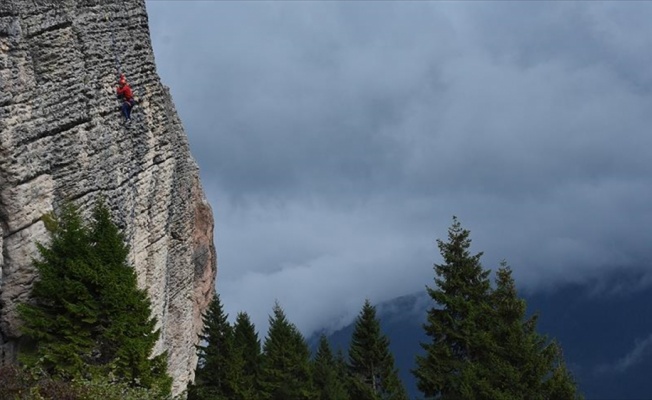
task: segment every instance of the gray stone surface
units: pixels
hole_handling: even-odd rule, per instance
[[[103,196],[129,241],[131,248],[130,259],[137,272],[139,284],[148,290],[162,334],[155,352],[169,351],[169,370],[174,379],[174,393],[181,392],[193,376],[196,359],[194,345],[201,327],[201,315],[213,295],[216,270],[216,256],[213,244],[213,218],[199,181],[197,165],[191,157],[187,140],[168,91],[161,83],[157,74],[150,40],[145,0],[1,0],[0,5],[0,234],[0,362],[9,362],[14,359],[20,330],[15,311],[17,303],[27,298],[36,275],[30,261],[35,255],[35,242],[48,239],[40,217],[69,199],[88,212],[99,197]],[[115,93],[118,68],[126,74],[139,102],[133,111],[134,123],[124,127]]]

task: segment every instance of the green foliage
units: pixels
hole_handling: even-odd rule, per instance
[[[492,365],[493,380],[504,384],[496,387],[504,397],[516,398],[525,392],[532,399],[557,399],[562,400],[579,398],[576,385],[565,365],[559,344],[536,332],[537,315],[526,318],[526,302],[518,297],[516,286],[509,268],[504,261],[496,273],[496,285],[491,298],[497,322],[493,334],[496,345],[494,358],[498,361]]]
[[[244,312],[239,312],[233,327],[234,335],[233,347],[234,353],[234,363],[239,367],[236,375],[234,400],[256,400],[259,398],[257,381],[260,373],[261,356],[261,345],[254,326],[251,322],[248,314]]]
[[[261,390],[260,399],[271,400],[310,400],[315,399],[315,393],[311,382],[310,359],[310,353],[304,338],[295,326],[289,322],[280,306],[276,303],[273,310],[273,315],[269,318],[270,324],[263,348],[262,367],[259,382]]]
[[[50,216],[47,226],[53,229],[50,233],[50,246],[37,245],[41,258],[33,263],[39,273],[39,279],[35,282],[32,293],[35,304],[19,304],[19,311],[24,323],[22,329],[25,338],[28,342],[23,344],[23,348],[36,346],[35,351],[21,353],[21,360],[28,365],[39,366],[51,373],[58,373],[64,376],[80,376],[90,362],[94,344],[94,329],[100,313],[100,307],[94,296],[100,289],[100,284],[90,263],[91,255],[91,246],[88,237],[88,230],[84,225],[78,210],[71,205],[66,205],[58,217]]]
[[[422,345],[426,354],[416,357],[417,367],[413,372],[419,388],[427,398],[450,399],[574,399],[578,397],[575,385],[564,364],[559,346],[536,332],[536,316],[526,319],[526,302],[518,297],[510,269],[503,262],[496,274],[496,287],[492,290],[488,277],[490,271],[483,269],[480,260],[482,253],[471,256],[469,231],[462,228],[455,217],[448,233],[448,242],[437,241],[444,263],[435,265],[435,288],[428,287],[427,291],[437,305],[428,311],[428,318],[424,328],[431,341]]]
[[[478,393],[487,382],[478,363],[480,358],[490,353],[492,344],[489,332],[491,319],[489,271],[484,271],[480,263],[481,253],[472,256],[469,251],[470,244],[469,231],[461,228],[460,224],[454,217],[453,224],[449,229],[447,242],[437,241],[444,263],[435,265],[435,289],[428,287],[427,291],[437,305],[428,311],[427,322],[424,326],[427,336],[433,339],[431,343],[421,344],[426,352],[425,356],[417,356],[417,368],[414,372],[419,388],[426,396],[457,399],[470,398],[471,393]]]
[[[350,395],[352,399],[363,400],[375,400],[379,399],[396,400],[407,400],[407,395],[401,382],[394,364],[394,359],[389,349],[389,339],[381,333],[379,321],[376,317],[375,309],[367,299],[356,321],[349,350]]]
[[[155,330],[156,320],[151,315],[151,303],[145,291],[138,289],[135,271],[127,262],[129,250],[115,224],[111,220],[107,207],[99,206],[94,211],[90,235],[94,255],[97,259],[97,270],[101,284],[99,298],[102,309],[99,322],[102,330],[100,334],[99,361],[103,363],[109,363],[114,373],[127,378],[132,386],[154,387],[163,388],[171,385],[171,380],[166,374],[167,353],[162,354],[150,359],[151,353],[159,336],[159,331]]]
[[[189,387],[188,394],[188,400],[206,400],[233,399],[235,391],[234,385],[235,379],[235,371],[233,345],[233,330],[227,320],[228,316],[224,312],[219,296],[216,294],[203,318],[204,326],[203,332],[200,336],[201,343],[198,347],[198,363],[196,371],[194,384]]]
[[[163,393],[170,391],[171,381],[166,372],[167,354],[149,358],[160,333],[154,330],[157,321],[151,317],[151,304],[144,290],[138,289],[135,272],[127,262],[128,249],[120,232],[111,219],[108,209],[100,203],[94,210],[91,224],[85,225],[77,208],[67,203],[58,215],[50,215],[46,219],[50,235],[50,245],[37,244],[41,258],[33,261],[40,277],[34,284],[31,303],[19,305],[19,312],[23,321],[22,331],[24,339],[19,356],[21,362],[31,368],[43,369],[47,374],[67,380],[109,376],[132,387],[155,388]]]
[[[71,381],[67,381],[51,377],[44,373],[36,370],[28,370],[14,366],[0,367],[0,400],[48,400],[52,399],[63,400],[88,400],[92,399],[115,400],[169,400],[170,396],[156,389],[135,388],[120,382],[110,382],[105,378],[96,378],[92,380],[78,379]]]
[[[337,376],[340,383],[344,384],[346,391],[346,395],[342,398],[345,400],[349,399],[353,400],[350,396],[348,391],[348,387],[350,380],[349,375],[347,358],[342,349],[338,349],[338,351],[334,357],[335,367],[337,372]]]
[[[313,381],[318,394],[317,400],[349,400],[346,384],[346,365],[342,359],[336,359],[333,355],[325,335],[321,335],[318,349],[314,358],[312,371]]]

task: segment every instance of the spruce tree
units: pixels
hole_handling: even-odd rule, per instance
[[[559,346],[536,332],[536,316],[526,318],[526,302],[518,297],[510,269],[503,263],[496,273],[496,287],[492,290],[488,277],[490,271],[483,269],[480,260],[482,253],[471,255],[469,231],[462,228],[455,217],[448,231],[448,242],[437,241],[444,263],[435,265],[435,288],[426,287],[428,292],[436,304],[428,311],[428,317],[423,329],[432,341],[422,344],[426,354],[416,357],[417,367],[413,372],[417,379],[417,385],[427,398],[450,399],[577,399],[574,383],[563,362]]]
[[[234,386],[233,349],[233,330],[227,320],[228,316],[224,312],[219,295],[215,295],[203,317],[204,328],[200,337],[200,343],[197,347],[198,351],[198,360],[194,383],[188,388],[188,400],[230,400],[234,398]]]
[[[23,324],[21,330],[23,334],[20,359],[27,366],[37,366],[51,374],[69,378],[82,376],[87,365],[91,363],[97,336],[95,330],[101,310],[98,294],[100,290],[101,282],[90,262],[92,252],[88,231],[77,208],[70,204],[66,204],[58,215],[48,214],[43,219],[50,236],[50,245],[36,244],[41,258],[32,261],[39,275],[32,288],[32,303],[21,304],[18,308]]]
[[[310,353],[305,340],[294,324],[288,321],[280,305],[276,303],[273,310],[273,314],[269,319],[269,330],[263,346],[262,367],[259,381],[261,389],[261,399],[270,400],[311,400],[315,398],[315,393],[311,382],[310,363]]]
[[[346,389],[346,394],[345,398],[350,399],[348,391],[350,381],[350,377],[349,375],[347,357],[341,347],[334,356],[335,367],[339,381],[343,383]]]
[[[18,306],[23,323],[24,340],[19,359],[29,367],[38,367],[50,374],[67,379],[109,375],[134,387],[155,388],[164,394],[170,390],[171,380],[166,372],[166,353],[150,359],[159,332],[154,330],[157,321],[151,317],[150,302],[145,291],[138,288],[135,272],[127,262],[128,249],[120,232],[111,220],[109,210],[101,202],[94,208],[92,223],[85,224],[78,209],[71,204],[66,204],[58,215],[51,214],[43,218],[50,235],[49,245],[37,244],[40,258],[33,261],[39,276],[33,287],[31,302]]]
[[[235,385],[235,400],[256,400],[259,398],[257,381],[260,373],[261,353],[261,345],[254,326],[250,320],[249,315],[245,312],[240,312],[237,316],[234,325],[234,341],[233,345],[234,353],[234,357],[239,368]]]
[[[493,325],[492,335],[496,344],[489,370],[489,381],[493,383],[492,390],[487,393],[487,398],[497,398],[501,396],[507,398],[516,398],[520,396],[535,400],[540,399],[574,399],[578,398],[575,382],[566,368],[559,344],[536,332],[537,314],[526,319],[526,301],[519,298],[510,268],[503,262],[496,273],[496,285],[491,298],[496,321]]]
[[[342,374],[341,364],[333,355],[326,336],[322,334],[320,337],[319,346],[314,358],[312,371],[313,375],[313,381],[318,395],[317,400],[349,400],[346,384],[346,374]]]
[[[490,290],[489,271],[484,271],[480,263],[481,253],[471,255],[469,251],[470,244],[469,231],[462,228],[458,220],[454,217],[452,226],[448,229],[448,242],[436,240],[444,262],[434,266],[436,274],[435,288],[427,287],[427,292],[437,305],[428,310],[427,321],[423,328],[432,341],[421,345],[427,353],[423,356],[417,356],[417,368],[413,372],[417,379],[418,388],[428,397],[447,399],[464,399],[466,394],[476,390],[477,386],[485,383],[478,362],[480,357],[490,351],[491,343],[489,331],[491,309],[489,300]]]
[[[394,359],[389,349],[389,339],[381,333],[380,323],[376,316],[375,307],[370,304],[367,299],[356,321],[349,350],[350,397],[357,400],[407,400],[407,395],[401,382],[394,364]]]
[[[129,250],[124,237],[111,219],[109,210],[101,203],[94,209],[90,233],[90,240],[101,286],[99,297],[102,311],[99,321],[100,327],[98,360],[101,364],[107,362],[113,372],[127,378],[133,386],[168,388],[171,384],[171,378],[166,374],[167,360],[167,352],[151,358],[152,351],[160,335],[159,331],[155,329],[157,322],[151,315],[151,303],[145,290],[138,289],[136,272],[127,261]]]

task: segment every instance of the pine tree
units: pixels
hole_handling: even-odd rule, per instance
[[[526,319],[526,301],[518,297],[515,283],[512,277],[511,270],[504,261],[496,273],[496,287],[493,291],[491,299],[496,318],[492,334],[496,345],[490,368],[488,368],[489,376],[488,380],[493,383],[492,391],[487,393],[488,397],[497,399],[499,395],[508,398],[525,397],[529,399],[578,399],[576,386],[564,363],[559,344],[536,332],[537,314]]]
[[[26,365],[39,367],[51,374],[69,378],[82,376],[87,364],[91,362],[96,336],[94,332],[101,310],[98,298],[101,283],[89,261],[91,257],[91,248],[87,228],[84,224],[79,212],[72,204],[66,204],[58,216],[50,214],[45,216],[44,222],[50,234],[50,246],[36,243],[41,258],[33,261],[39,276],[32,289],[33,304],[21,304],[18,309],[23,322],[21,330],[23,334],[20,359]]]
[[[40,277],[33,286],[32,303],[19,305],[19,310],[23,323],[24,345],[21,350],[20,360],[29,367],[38,367],[49,373],[66,379],[110,375],[135,387],[155,388],[163,393],[169,392],[171,381],[166,372],[167,354],[149,358],[160,333],[154,330],[157,321],[151,317],[150,302],[145,291],[138,289],[135,272],[126,259],[129,251],[120,232],[111,220],[108,209],[100,202],[95,208],[90,226],[85,225],[78,209],[70,204],[65,205],[59,214],[45,216],[44,221],[50,234],[50,245],[37,244],[40,258],[33,261]]]
[[[343,350],[340,347],[334,357],[335,367],[339,381],[343,383],[346,389],[346,394],[345,399],[350,399],[348,391],[349,386],[350,382],[350,377],[349,375],[347,358]]]
[[[254,326],[251,322],[248,314],[244,312],[240,312],[237,316],[234,325],[234,342],[233,346],[234,350],[235,363],[239,366],[238,371],[235,390],[235,400],[257,400],[259,396],[257,382],[260,373],[261,353],[261,345]]]
[[[470,244],[469,231],[462,228],[458,220],[454,217],[452,226],[448,229],[448,242],[437,241],[444,263],[435,265],[436,279],[436,288],[427,287],[427,291],[437,305],[428,311],[427,321],[423,328],[432,341],[421,345],[427,353],[423,356],[417,356],[417,369],[413,371],[417,379],[418,388],[428,397],[434,397],[446,399],[464,399],[466,394],[476,391],[478,387],[485,383],[478,365],[479,358],[490,351],[491,343],[489,329],[491,308],[489,301],[490,290],[489,271],[484,271],[480,263],[482,252],[472,256],[469,251]]]
[[[448,242],[437,241],[444,263],[435,265],[435,288],[426,287],[428,292],[437,305],[428,310],[428,319],[423,328],[432,341],[428,343],[421,343],[426,355],[417,356],[417,367],[413,372],[417,379],[417,385],[426,397],[442,399],[577,399],[574,383],[563,362],[559,346],[536,332],[536,315],[526,319],[526,302],[518,297],[510,269],[503,263],[496,273],[496,288],[492,290],[488,277],[490,271],[483,269],[480,260],[482,253],[471,255],[469,231],[462,228],[455,217],[448,233]]]
[[[94,211],[89,235],[101,287],[99,291],[99,300],[102,307],[99,322],[102,327],[99,337],[99,362],[107,362],[113,372],[128,379],[132,386],[167,388],[171,386],[171,378],[166,374],[167,362],[167,352],[151,357],[152,351],[160,335],[159,331],[155,329],[157,322],[151,315],[151,303],[145,290],[138,289],[136,272],[127,262],[129,250],[124,238],[117,227],[111,220],[110,211],[100,202]]]
[[[320,336],[319,346],[314,359],[312,371],[315,388],[318,394],[317,400],[349,400],[346,384],[346,374],[341,373],[342,369],[341,365],[333,355],[325,335]]]
[[[356,321],[349,350],[350,397],[357,400],[375,400],[379,399],[396,400],[407,400],[407,395],[401,382],[394,364],[394,359],[389,349],[389,339],[381,333],[380,323],[376,316],[375,309],[367,299]]]
[[[194,383],[188,388],[188,400],[230,400],[234,398],[234,392],[233,343],[233,331],[227,319],[229,315],[225,314],[218,294],[216,294],[203,317],[204,328],[200,338],[200,343],[197,347],[198,351],[198,362],[196,370]]]
[[[311,400],[315,398],[315,393],[311,382],[310,365],[310,353],[305,340],[294,324],[289,322],[279,304],[275,303],[273,314],[269,320],[270,326],[263,346],[262,367],[259,381],[261,389],[261,399],[270,400]]]
[[[556,348],[557,352],[552,365],[552,373],[547,375],[549,378],[544,382],[543,387],[544,398],[547,400],[580,400],[584,398],[578,390],[577,385],[572,375],[565,364],[562,353],[561,347],[557,345]]]

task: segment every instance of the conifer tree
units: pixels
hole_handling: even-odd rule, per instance
[[[198,362],[196,370],[194,383],[188,388],[188,400],[232,400],[235,394],[234,385],[233,346],[233,330],[227,320],[228,316],[224,312],[219,295],[215,295],[203,317],[204,328],[200,338],[200,343],[197,347],[198,351]]]
[[[88,231],[78,210],[71,204],[66,204],[58,216],[50,214],[43,218],[50,235],[50,246],[37,243],[40,258],[33,261],[34,265],[38,272],[38,279],[34,284],[32,291],[33,304],[21,304],[18,309],[23,323],[22,329],[23,337],[20,359],[27,366],[37,366],[52,374],[70,378],[82,375],[86,365],[90,363],[95,345],[94,329],[99,319],[100,306],[97,294],[101,284],[89,262],[91,258],[91,250]]]
[[[343,383],[346,389],[346,394],[345,399],[350,399],[349,392],[348,387],[349,389],[350,378],[348,369],[348,365],[347,358],[343,350],[340,347],[334,357],[338,380]]]
[[[578,398],[575,382],[566,368],[559,344],[536,332],[537,314],[526,319],[526,301],[518,297],[515,283],[512,277],[510,268],[503,261],[496,273],[496,285],[491,298],[496,319],[492,335],[495,342],[494,352],[488,372],[488,381],[493,383],[486,396],[493,398],[503,397],[516,398],[520,396],[530,399],[574,399]]]
[[[454,217],[452,226],[448,229],[448,242],[436,240],[444,261],[434,267],[436,273],[435,288],[427,287],[427,292],[437,304],[428,311],[427,321],[424,327],[426,334],[433,340],[429,343],[421,344],[427,354],[417,357],[417,369],[413,371],[417,379],[418,388],[428,397],[434,397],[446,399],[463,399],[465,394],[477,390],[476,386],[485,383],[481,371],[477,371],[479,357],[487,353],[492,344],[490,339],[489,330],[491,308],[489,300],[490,290],[489,271],[484,271],[480,263],[481,253],[471,255],[469,251],[470,244],[469,231],[462,228],[458,220]]]
[[[164,394],[170,390],[171,380],[166,372],[166,353],[150,358],[160,332],[154,330],[157,321],[151,316],[150,302],[145,291],[138,288],[135,272],[127,262],[128,249],[120,232],[111,220],[109,210],[100,202],[94,209],[92,222],[86,226],[77,208],[70,204],[65,205],[59,214],[46,216],[44,221],[50,234],[49,245],[37,244],[40,256],[34,263],[39,275],[32,292],[32,303],[19,305],[19,312],[23,321],[22,331],[25,339],[18,358],[29,367],[38,367],[49,373],[66,379],[110,375],[135,387],[155,388]]]
[[[326,336],[321,334],[319,344],[313,363],[313,381],[318,395],[317,400],[345,400],[349,399],[346,384],[346,373],[343,374],[342,364],[333,355]]]
[[[503,262],[496,275],[496,288],[492,290],[488,278],[490,271],[483,269],[480,262],[482,252],[471,256],[469,231],[462,228],[455,217],[448,231],[448,242],[437,241],[444,263],[435,265],[435,288],[427,287],[428,293],[437,304],[428,311],[428,317],[424,328],[431,341],[422,345],[426,354],[417,357],[417,367],[413,372],[417,379],[417,385],[427,398],[450,399],[577,399],[574,383],[563,362],[559,346],[536,332],[536,315],[526,319],[526,302],[518,297],[510,269]]]
[[[235,388],[235,400],[256,400],[259,398],[257,381],[260,373],[261,353],[261,345],[254,326],[250,320],[249,315],[245,312],[240,312],[237,316],[234,325],[234,356],[239,366]]]
[[[349,352],[350,397],[357,400],[407,400],[407,395],[401,382],[394,364],[394,359],[389,349],[389,339],[381,333],[380,323],[376,316],[375,308],[367,299],[356,321],[350,345]]]
[[[315,393],[311,382],[310,363],[310,353],[305,340],[294,324],[288,321],[280,305],[276,303],[273,310],[273,314],[269,319],[269,330],[263,346],[262,367],[259,381],[261,389],[261,399],[270,400],[311,400],[315,398]]]
[[[171,386],[171,378],[166,374],[167,362],[167,352],[151,357],[152,351],[161,333],[155,329],[157,322],[151,315],[151,303],[145,290],[138,289],[136,273],[132,266],[127,261],[129,249],[117,226],[112,222],[109,210],[101,203],[94,209],[90,232],[90,240],[101,287],[99,293],[101,308],[99,323],[102,328],[99,338],[99,363],[108,362],[113,372],[127,378],[133,386],[166,388]]]

